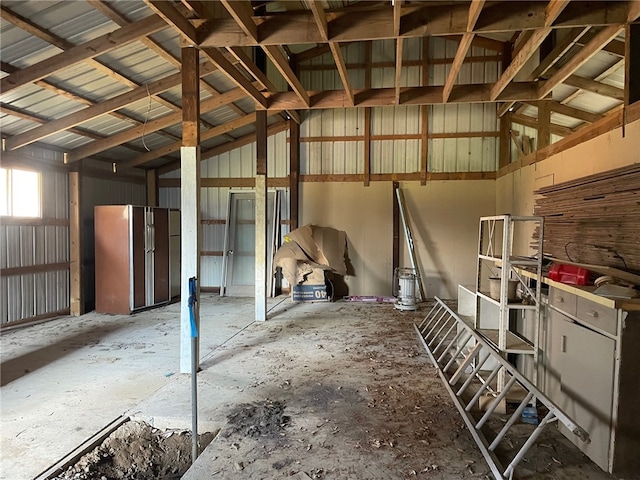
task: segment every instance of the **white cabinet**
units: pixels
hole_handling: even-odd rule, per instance
[[[551,285],[548,297],[549,306],[545,320],[545,343],[543,347],[544,391],[564,412],[589,433],[591,443],[586,443],[560,426],[561,432],[604,470],[618,474],[637,473],[640,469],[640,383],[640,311],[640,304],[632,302],[618,302],[593,295],[586,290],[546,280]]]

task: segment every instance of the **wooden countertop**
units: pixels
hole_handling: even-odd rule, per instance
[[[620,309],[628,311],[640,311],[640,298],[636,299],[630,299],[610,298],[594,294],[595,286],[580,286],[565,284],[543,276],[542,279],[543,284],[571,293],[610,308]],[[536,278],[533,273],[519,268],[518,271],[521,275],[531,278]]]

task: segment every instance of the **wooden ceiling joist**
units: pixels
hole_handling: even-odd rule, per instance
[[[91,156],[124,143],[141,137],[145,134],[149,134],[166,127],[180,123],[182,119],[182,112],[176,112],[150,121],[145,124],[125,131],[96,142],[93,142],[69,152],[68,157],[68,162],[72,163]],[[202,102],[200,106],[201,113],[205,113],[242,98],[244,94],[241,89],[237,88],[216,97],[210,98]]]
[[[571,75],[588,60],[599,51],[601,47],[615,37],[624,25],[611,25],[606,27],[595,35],[591,41],[586,45],[569,61],[557,70],[547,81],[543,82],[539,90],[539,97],[542,98],[551,92],[555,87],[561,83]]]
[[[586,14],[582,7],[571,3],[563,10],[564,1],[551,1],[547,12],[544,2],[511,2],[505,6],[500,2],[485,15],[483,11],[473,32],[477,34],[511,32],[515,30],[528,30],[548,27],[565,28],[589,24],[606,25],[625,23],[628,14],[626,5],[615,2],[596,2]],[[450,5],[434,4],[422,5],[418,3],[403,6],[401,25],[401,36],[406,38],[427,36],[461,35],[465,33],[468,19],[468,2]],[[337,11],[335,17],[328,22],[329,41],[345,42],[395,38],[393,18],[393,6],[354,10],[347,8]],[[263,15],[256,32],[261,45],[275,45],[320,44],[326,42],[317,27],[311,10]],[[250,36],[232,19],[218,19],[215,30],[203,35],[200,46],[217,47],[232,45],[244,46],[257,44],[256,40]]]
[[[130,24],[115,31],[71,48],[61,53],[25,68],[0,80],[0,90],[4,94],[21,86],[44,78],[62,69],[121,47],[135,40],[141,35],[148,35],[168,27],[163,19],[156,15],[152,15],[141,20]]]
[[[124,107],[131,103],[141,100],[151,95],[157,94],[175,87],[181,84],[181,74],[177,73],[147,85],[138,87],[133,90],[96,104],[58,119],[48,122],[40,127],[29,130],[8,140],[6,146],[7,150],[12,150],[22,147],[56,133],[70,128],[103,115]],[[209,62],[200,65],[200,73],[202,77],[216,70]]]

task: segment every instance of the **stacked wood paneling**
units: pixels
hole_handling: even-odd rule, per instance
[[[546,255],[575,262],[613,267],[633,271],[640,271],[640,163],[540,189],[536,193],[535,215],[544,216],[544,251]],[[538,232],[533,236],[537,238]]]

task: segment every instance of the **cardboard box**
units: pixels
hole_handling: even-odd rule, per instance
[[[291,286],[291,294],[293,301],[330,301],[331,294],[326,287],[325,272],[332,272],[339,275],[346,275],[345,255],[346,251],[346,233],[329,227],[321,227],[308,224],[285,235],[285,243],[276,253],[274,257],[274,267],[280,267],[284,277]]]

